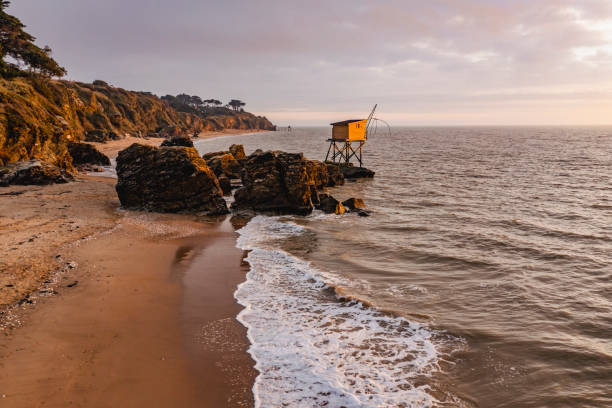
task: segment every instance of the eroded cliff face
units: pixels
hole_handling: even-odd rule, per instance
[[[260,116],[256,116],[247,112],[236,112],[232,116],[226,115],[218,115],[210,116],[204,119],[204,128],[208,131],[217,131],[225,129],[238,129],[247,130],[251,129],[268,130],[276,130],[276,128],[267,118]]]
[[[246,112],[215,116],[205,119],[189,113],[178,112],[156,96],[146,92],[136,92],[110,86],[102,81],[96,81],[92,84],[31,78],[17,78],[10,80],[0,79],[0,166],[13,162],[37,158],[69,170],[73,170],[72,161],[66,145],[70,141],[84,140],[101,141],[122,138],[127,135],[168,137],[180,135],[194,136],[202,131],[230,129],[274,129],[273,125],[266,119]]]

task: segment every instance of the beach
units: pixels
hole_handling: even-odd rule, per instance
[[[233,297],[237,285],[244,280],[243,252],[235,247],[236,235],[228,217],[204,219],[185,215],[156,214],[121,210],[114,186],[117,180],[80,174],[73,183],[44,186],[13,186],[0,190],[1,224],[0,248],[2,253],[0,283],[1,321],[0,334],[0,404],[7,407],[70,406],[104,407],[109,406],[252,406],[251,387],[256,374],[247,347],[246,329],[234,319],[241,309]],[[111,157],[133,142],[157,145],[162,139],[134,139],[101,144],[102,150]]]

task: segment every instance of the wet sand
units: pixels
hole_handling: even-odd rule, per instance
[[[232,297],[237,285],[244,280],[246,270],[242,263],[242,252],[235,247],[236,235],[228,219],[199,219],[189,216],[121,211],[114,189],[115,179],[79,175],[76,182],[62,185],[11,187],[0,190],[0,248],[2,252],[0,279],[0,321],[0,407],[62,407],[66,406],[107,407],[194,407],[253,406],[251,389],[256,373],[249,355],[245,328],[234,319],[241,308]]]

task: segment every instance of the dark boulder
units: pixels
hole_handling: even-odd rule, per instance
[[[349,198],[349,199],[342,202],[343,206],[351,210],[352,211],[358,210],[366,208],[366,206],[362,199],[356,198]]]
[[[218,177],[219,184],[223,193],[224,197],[225,196],[231,195],[232,187],[232,185],[230,180],[226,175],[222,175]]]
[[[326,213],[331,214],[336,214],[340,215],[345,213],[345,209],[342,203],[341,203],[329,194],[319,194],[319,199],[320,203],[316,208]]]
[[[161,147],[172,146],[194,147],[192,140],[188,137],[184,136],[176,136],[178,137],[173,137],[169,139],[164,140],[161,144]]]
[[[94,146],[87,143],[75,142],[71,142],[67,144],[69,152],[72,157],[74,165],[95,165],[110,166],[111,164],[110,159],[106,155],[102,153]]]
[[[366,178],[371,178],[375,176],[375,172],[364,167],[344,166],[344,165],[339,167],[345,179]]]
[[[117,171],[118,181],[116,188],[119,198],[123,207],[131,209],[141,209],[162,212],[186,212],[199,213],[211,215],[224,214],[228,212],[226,203],[222,196],[222,191],[215,175],[193,147],[162,147],[158,148],[139,144],[134,144],[120,152],[117,158]]]
[[[327,163],[326,164],[328,175],[328,182],[327,186],[330,187],[336,186],[344,184],[344,176],[340,170],[339,166],[335,164]]]
[[[219,155],[206,159],[207,164],[213,171],[217,176],[221,176],[223,174],[232,179],[236,179],[241,177],[241,173],[242,167],[238,161],[234,157],[231,153],[227,153]]]
[[[246,155],[245,153],[244,146],[240,144],[234,144],[230,146],[229,151],[234,157],[236,160],[240,161],[246,159]]]
[[[58,167],[40,160],[34,159],[34,160],[12,163],[7,166],[0,169],[0,186],[17,185],[45,185],[59,183],[66,183],[73,180],[73,175]]]
[[[248,156],[244,163],[244,169],[242,173],[243,187],[235,192],[235,201],[231,208],[279,213],[308,214],[313,210],[310,179],[307,170],[307,161],[301,153],[296,154],[277,151],[271,151],[263,152],[259,151]]]
[[[118,140],[122,138],[115,132],[102,129],[95,129],[87,132],[85,136],[86,141],[96,142],[100,142],[104,143],[110,140]]]

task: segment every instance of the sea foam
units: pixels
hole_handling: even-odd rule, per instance
[[[296,407],[328,406],[333,407],[426,407],[435,405],[435,399],[428,393],[429,387],[421,380],[436,370],[439,354],[432,339],[432,332],[427,326],[398,317],[388,315],[355,301],[349,302],[339,300],[332,289],[331,274],[317,269],[311,264],[280,249],[278,244],[279,240],[304,233],[304,228],[273,217],[257,216],[239,231],[237,247],[250,251],[247,257],[250,267],[246,280],[235,292],[235,298],[246,308],[238,315],[238,320],[247,327],[251,344],[249,352],[256,362],[256,368],[259,372],[253,388],[257,407],[287,406]]]

